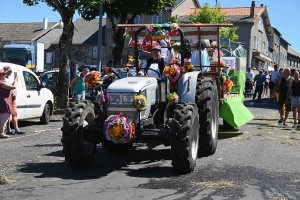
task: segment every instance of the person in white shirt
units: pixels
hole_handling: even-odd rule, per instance
[[[161,47],[159,46],[153,46],[151,52],[152,58],[146,60],[140,70],[139,75],[143,75],[142,76],[146,74],[150,76],[160,77],[161,79],[163,71],[163,70],[165,66],[171,63],[174,57],[172,52],[172,48],[170,46],[168,42],[168,49],[167,56],[165,57],[161,57]]]
[[[270,77],[269,87],[270,91],[270,100],[275,97],[275,88],[276,82],[280,76],[280,71],[279,73],[277,65],[274,65],[274,71],[271,72]]]
[[[248,67],[247,70],[246,75],[246,79],[251,79],[253,82],[254,77],[254,73],[252,72],[250,67]]]

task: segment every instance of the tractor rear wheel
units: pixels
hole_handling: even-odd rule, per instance
[[[173,125],[173,129],[171,135],[171,147],[172,165],[175,171],[179,174],[185,174],[194,171],[196,164],[197,154],[199,143],[199,119],[197,107],[195,104],[189,103],[177,103],[175,107],[174,113],[174,117],[172,121]]]
[[[96,153],[96,143],[87,140],[86,136],[88,133],[88,128],[94,124],[95,115],[93,106],[90,101],[84,100],[85,101],[71,102],[65,110],[65,115],[63,118],[62,137],[61,141],[63,145],[63,152],[65,155],[65,161],[70,165],[76,167],[84,167],[90,164],[94,160],[94,156]]]
[[[200,126],[200,136],[199,145],[198,156],[209,156],[214,154],[216,150],[217,146],[218,139],[219,117],[219,105],[218,92],[215,80],[211,78],[198,77],[196,89],[196,98],[195,100],[197,104],[199,116]]]

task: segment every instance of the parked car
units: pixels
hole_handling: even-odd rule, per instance
[[[50,116],[52,115],[54,108],[54,98],[52,93],[49,89],[45,88],[45,84],[43,84],[35,74],[29,69],[23,66],[18,65],[9,63],[0,62],[0,69],[3,69],[4,66],[10,66],[13,72],[9,79],[13,79],[14,72],[16,72],[18,77],[17,90],[17,100],[18,120],[25,120],[35,118],[40,118],[40,121],[44,124],[48,124],[50,120]]]

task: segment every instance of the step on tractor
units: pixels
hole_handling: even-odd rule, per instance
[[[125,152],[133,149],[133,144],[142,139],[146,141],[153,139],[160,140],[164,146],[170,146],[172,165],[176,173],[181,174],[192,172],[195,168],[197,158],[212,155],[216,152],[218,139],[219,117],[219,105],[225,94],[218,80],[221,71],[220,64],[220,55],[218,55],[216,63],[211,63],[209,72],[202,72],[202,66],[191,66],[188,60],[191,47],[185,40],[193,38],[199,41],[204,38],[219,42],[219,28],[224,27],[232,27],[232,24],[183,24],[175,29],[167,25],[152,25],[152,31],[162,32],[157,35],[153,34],[151,39],[155,40],[166,33],[173,34],[172,38],[180,43],[178,54],[181,60],[175,61],[180,68],[180,78],[175,82],[171,82],[168,73],[163,79],[158,71],[158,77],[150,76],[144,71],[144,76],[135,76],[125,77],[114,81],[104,88],[99,89],[98,95],[103,98],[97,98],[93,101],[85,100],[70,103],[65,110],[65,116],[63,117],[62,136],[63,151],[67,163],[72,166],[82,167],[91,163],[96,153],[96,145],[101,143],[104,150],[111,152]],[[147,30],[151,25],[143,24],[120,24],[117,26],[125,28],[135,42],[148,35]],[[143,49],[137,41],[133,47],[135,60],[139,60],[139,54]],[[143,70],[137,61],[135,62],[136,74]],[[153,71],[150,67],[147,71]],[[214,48],[219,49],[219,45]]]

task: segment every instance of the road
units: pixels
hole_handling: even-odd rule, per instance
[[[176,176],[172,169],[169,148],[160,146],[153,142],[147,146],[142,143],[136,144],[136,150],[128,154],[121,155],[102,151],[100,144],[97,148],[98,152],[93,163],[90,167],[82,169],[76,169],[68,166],[64,161],[62,151],[60,127],[62,123],[59,116],[52,119],[50,124],[46,126],[40,125],[36,122],[21,122],[22,129],[29,133],[25,136],[16,136],[7,140],[0,140],[0,173],[14,183],[6,185],[0,185],[0,199],[41,199],[45,200],[60,199],[99,199],[103,200],[144,199],[176,199],[180,200],[193,199],[245,199],[249,200],[268,199],[300,199],[300,175],[299,171],[300,161],[300,132],[291,129],[292,122],[288,127],[277,126],[278,115],[275,109],[276,104],[267,100],[260,102],[245,101],[245,103],[255,116],[254,120],[235,131],[227,132],[220,130],[218,148],[215,155],[198,159],[195,172],[182,176]]]

